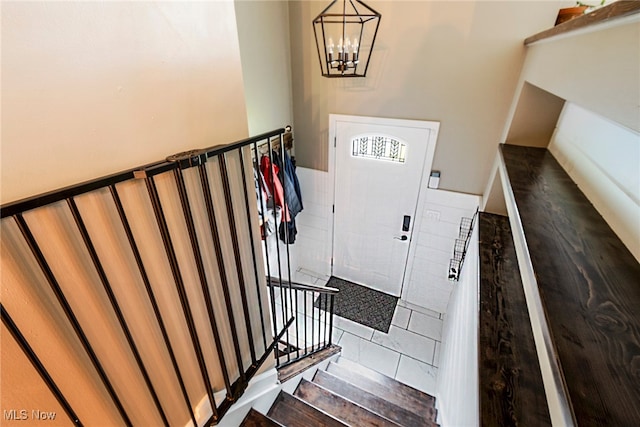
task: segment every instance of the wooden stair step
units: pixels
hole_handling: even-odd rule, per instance
[[[308,369],[337,354],[341,351],[341,347],[334,345],[332,345],[324,349],[311,354],[308,356],[282,367],[278,368],[278,379],[283,383],[289,379]],[[286,362],[286,355],[283,360],[279,360],[279,364]],[[309,353],[314,350],[307,348],[305,352]]]
[[[302,379],[294,393],[295,396],[333,416],[349,425],[365,427],[399,427],[397,424],[350,401],[312,382]]]
[[[281,391],[269,411],[267,415],[274,420],[288,427],[342,427],[347,425],[342,422],[296,397]]]
[[[353,402],[402,426],[422,426],[433,427],[437,425],[434,422],[436,414],[435,408],[428,416],[420,416],[412,412],[360,388],[353,384],[343,380],[326,371],[318,370],[315,375],[312,381],[328,390],[341,396]]]
[[[281,424],[259,412],[251,408],[246,416],[240,425],[240,427],[283,427]]]
[[[336,363],[332,362],[327,366],[327,371],[340,378],[414,413],[422,417],[426,417],[435,410],[435,398],[427,394],[377,372],[341,358]]]

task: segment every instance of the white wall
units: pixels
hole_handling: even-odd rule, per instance
[[[288,5],[288,1],[262,0],[235,0],[235,7],[242,68],[242,72],[250,135],[255,135],[288,125],[293,125],[293,118],[290,59]]]
[[[308,168],[298,167],[296,172],[299,179],[303,201],[304,209],[296,218],[298,233],[296,243],[290,247],[292,255],[292,265],[296,268],[302,268],[316,274],[315,277],[329,276],[331,274],[332,236],[331,222],[333,198],[333,190],[330,186],[331,180],[328,173]]]
[[[212,2],[2,2],[2,203],[160,160],[177,152],[231,142],[247,136],[247,117],[233,1]]]
[[[563,37],[558,37],[540,41],[529,46],[518,89],[526,81],[567,101],[581,106],[603,117],[607,118],[635,131],[640,131],[640,54],[640,15],[636,14],[629,17],[616,20],[610,25],[594,26],[590,32],[579,32],[568,33]]]
[[[441,188],[465,193],[482,194],[524,59],[524,38],[553,25],[561,1],[372,1],[365,2],[383,15],[367,78],[329,79],[321,76],[311,21],[327,5],[328,1],[290,1],[290,16],[294,112],[297,140],[296,152],[301,166],[328,171],[327,134],[329,113],[437,121],[441,123],[433,168],[442,171]]]
[[[640,259],[640,134],[572,103],[567,103],[558,121],[556,131],[549,146],[550,151],[589,199],[636,258]]]
[[[479,425],[478,340],[479,312],[479,297],[478,226],[476,225],[470,241],[467,257],[458,282],[452,295],[443,326],[443,339],[440,356],[441,365],[438,375],[437,395],[438,421],[441,426],[462,426],[469,427]]]

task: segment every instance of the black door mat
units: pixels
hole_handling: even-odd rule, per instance
[[[334,313],[339,316],[383,332],[388,333],[398,299],[398,298],[370,288],[337,277],[331,276],[326,286],[339,289],[340,291],[335,298],[334,307]],[[325,303],[326,299],[318,297],[314,303],[315,307],[326,310]]]

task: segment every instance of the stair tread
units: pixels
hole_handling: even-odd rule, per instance
[[[246,416],[240,425],[240,427],[283,427],[281,424],[259,412],[252,408],[251,408]]]
[[[295,396],[326,412],[349,425],[355,425],[363,427],[398,427],[399,425],[355,403],[316,384],[303,378],[294,393]]]
[[[327,367],[327,371],[349,382],[420,416],[427,416],[435,407],[435,398],[429,395],[389,377],[359,365],[352,362],[345,361],[341,358],[338,363],[331,362]]]
[[[326,371],[318,370],[313,378],[313,382],[367,409],[403,426],[415,426],[420,425],[435,426],[436,412],[434,408],[425,417],[414,413],[365,390]]]
[[[271,418],[288,427],[341,427],[347,425],[326,413],[312,406],[300,399],[285,392],[281,391],[267,414]]]
[[[278,368],[278,378],[282,383],[308,369],[337,354],[341,351],[341,347],[336,345],[332,345],[320,351],[315,351],[311,348],[304,349],[302,354],[311,353],[307,356],[297,361]],[[279,365],[286,362],[286,355],[278,360]]]

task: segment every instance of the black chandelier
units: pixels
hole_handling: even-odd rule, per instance
[[[314,33],[322,74],[326,77],[365,77],[382,15],[377,12],[359,0],[334,0],[313,20]]]

